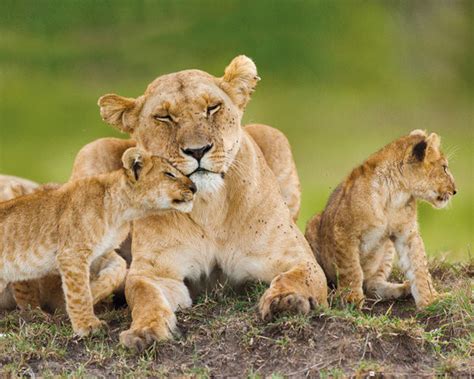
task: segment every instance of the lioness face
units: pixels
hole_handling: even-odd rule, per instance
[[[233,60],[226,69],[223,77],[218,78],[198,70],[187,70],[159,77],[149,85],[144,95],[136,99],[129,99],[114,95],[105,95],[99,101],[102,116],[104,120],[131,134],[139,146],[149,152],[166,158],[178,169],[193,180],[200,192],[214,192],[222,185],[226,172],[232,164],[239,150],[242,133],[241,122],[243,111],[258,80],[256,67],[248,57],[240,56]]]
[[[408,176],[409,184],[412,188],[414,196],[430,203],[436,208],[444,208],[448,203],[452,196],[456,194],[456,187],[454,178],[448,167],[448,161],[440,149],[440,138],[436,133],[431,133],[430,135],[414,145],[413,150],[413,158],[408,171]]]
[[[146,211],[156,211],[174,209],[184,212],[191,212],[193,205],[193,200],[196,189],[195,184],[186,176],[178,170],[169,162],[165,159],[157,156],[152,156],[148,153],[138,148],[130,148],[124,154],[122,158],[125,171],[128,178],[130,188],[129,195],[133,200],[136,207]]]

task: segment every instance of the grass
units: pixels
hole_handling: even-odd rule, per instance
[[[55,314],[48,323],[39,312],[22,313],[16,312],[4,313],[0,320],[0,376],[18,375],[69,376],[103,376],[150,377],[168,375],[182,375],[194,377],[229,376],[245,376],[255,378],[318,375],[322,378],[336,378],[349,376],[365,377],[371,373],[375,375],[386,375],[466,376],[473,373],[474,363],[473,359],[474,311],[472,279],[474,272],[474,261],[452,264],[434,259],[429,265],[438,291],[450,292],[439,301],[421,312],[417,312],[413,300],[386,302],[369,301],[361,311],[337,305],[337,299],[331,298],[334,305],[331,309],[318,309],[309,315],[284,315],[266,324],[258,319],[256,303],[266,287],[261,284],[252,284],[238,292],[227,285],[221,286],[199,297],[192,308],[177,313],[181,336],[172,341],[156,343],[142,354],[138,355],[119,346],[118,334],[130,325],[130,317],[127,309],[113,309],[109,303],[96,310],[110,328],[91,338],[79,339],[71,337],[72,331],[66,315]]]

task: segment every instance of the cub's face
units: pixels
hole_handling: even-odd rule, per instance
[[[240,146],[242,133],[241,122],[242,113],[258,80],[255,64],[248,58],[240,55],[226,69],[223,77],[218,78],[198,70],[187,70],[159,77],[149,85],[144,95],[136,99],[129,99],[114,95],[105,95],[99,101],[102,117],[108,122],[131,135],[140,147],[154,155],[165,157],[178,169],[194,181],[199,191],[212,193],[222,185],[225,175],[235,158]]]
[[[129,184],[131,188],[129,194],[133,200],[135,206],[145,211],[154,211],[174,209],[184,212],[191,212],[193,205],[193,200],[196,189],[195,184],[186,176],[174,167],[166,160],[160,157],[152,156],[138,148],[130,148],[124,154],[122,159]]]
[[[428,202],[437,208],[441,208],[445,207],[456,192],[455,180],[448,167],[448,160],[443,154],[440,149],[440,139],[437,134],[433,133],[427,137],[415,143],[412,149],[412,155],[408,171],[408,179],[414,196]]]

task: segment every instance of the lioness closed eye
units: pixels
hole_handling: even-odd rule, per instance
[[[150,156],[136,148],[126,150],[122,158],[123,169],[111,173],[82,179],[68,183],[55,190],[41,191],[8,201],[0,204],[0,293],[8,283],[39,278],[44,276],[58,268],[61,275],[66,301],[66,307],[75,333],[83,337],[103,324],[94,314],[89,278],[89,267],[92,261],[119,245],[128,230],[127,225],[132,220],[156,214],[163,210],[172,209],[188,212],[192,209],[193,195],[197,189],[191,180],[185,176],[164,159]]]
[[[420,130],[415,130],[408,135],[396,140],[368,158],[362,165],[354,169],[348,177],[332,194],[323,213],[315,216],[309,221],[306,231],[306,236],[318,260],[330,281],[348,289],[347,300],[361,305],[364,298],[363,287],[369,293],[383,299],[392,299],[412,294],[418,308],[424,307],[432,302],[437,297],[427,265],[423,242],[418,229],[416,199],[425,200],[437,208],[443,208],[456,192],[455,181],[448,168],[448,162],[440,150],[440,137],[434,133],[428,135]],[[399,263],[408,280],[402,284],[391,283],[387,281],[391,271],[394,249],[399,254]]]

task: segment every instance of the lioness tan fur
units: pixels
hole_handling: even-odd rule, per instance
[[[348,301],[361,305],[364,298],[363,288],[370,294],[383,299],[393,299],[412,293],[418,308],[424,307],[436,299],[437,294],[427,267],[426,253],[417,223],[417,199],[427,201],[437,208],[443,208],[456,192],[455,182],[448,168],[448,162],[440,150],[440,138],[434,133],[427,135],[424,131],[416,130],[409,135],[396,140],[368,158],[363,164],[353,170],[347,178],[332,194],[323,213],[310,220],[306,230],[306,236],[318,260],[330,281],[349,290],[345,295]],[[395,250],[399,256],[399,264],[409,281],[402,284],[392,283],[387,281],[391,271]]]
[[[327,283],[323,272],[317,263],[307,242],[293,221],[299,210],[299,183],[288,142],[280,132],[267,126],[255,125],[243,129],[241,122],[243,111],[258,80],[256,68],[253,62],[245,56],[239,56],[232,61],[220,79],[200,70],[188,70],[161,76],[150,84],[144,94],[136,99],[107,94],[99,100],[100,111],[104,120],[124,132],[129,133],[138,146],[152,153],[164,156],[196,183],[198,189],[193,210],[189,215],[177,214],[162,215],[134,223],[132,242],[133,259],[126,284],[126,297],[132,311],[131,329],[121,334],[121,342],[130,347],[142,348],[155,340],[170,338],[176,326],[175,310],[191,306],[192,302],[185,280],[192,284],[218,267],[230,281],[236,283],[251,280],[260,280],[271,284],[260,300],[259,310],[262,317],[269,320],[276,312],[289,311],[306,313],[316,304],[327,305]],[[134,143],[108,139],[91,143],[78,156],[73,172],[73,178],[114,168],[123,148]]]
[[[55,274],[51,274],[39,279],[12,283],[0,295],[0,309],[13,309],[16,305],[21,309],[32,308],[38,306],[45,310],[52,312],[65,309],[64,296],[61,285],[61,279],[59,275]],[[109,296],[115,291],[122,287],[126,273],[126,261],[114,251],[110,251],[93,261],[91,268],[91,274],[90,278],[93,303],[96,304]],[[47,190],[60,187],[57,185],[40,185],[27,179],[4,175],[0,175],[0,202],[10,200],[16,197],[28,194],[38,190]]]
[[[93,313],[93,301],[89,280],[89,267],[92,262],[120,244],[128,231],[128,223],[135,219],[148,216],[167,209],[176,209],[189,212],[192,207],[193,194],[196,189],[192,182],[162,158],[152,157],[136,148],[126,150],[123,156],[123,169],[103,175],[82,179],[66,184],[55,190],[35,192],[0,204],[0,291],[10,282],[24,281],[43,277],[58,269],[61,275],[68,313],[75,333],[80,336],[87,335],[103,323]]]

